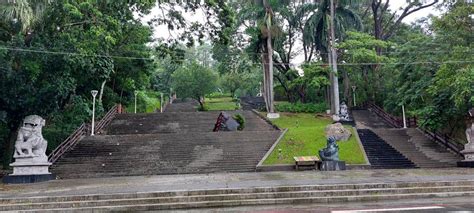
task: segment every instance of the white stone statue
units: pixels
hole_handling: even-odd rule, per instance
[[[463,153],[465,158],[465,161],[474,161],[474,123],[471,123],[471,125],[467,127],[466,132],[465,130],[467,140],[468,142],[466,145],[465,143],[464,150],[460,152]],[[469,111],[469,113],[471,118],[474,118],[474,108]]]
[[[349,113],[348,108],[345,102],[342,102],[340,105],[339,116],[340,120],[345,121],[351,121],[350,116],[349,118]]]
[[[21,126],[18,132],[17,139],[15,143],[15,148],[14,155],[15,161],[9,165],[13,168],[13,173],[4,177],[2,181],[5,183],[29,183],[45,181],[54,179],[56,177],[49,172],[49,166],[51,165],[46,154],[47,142],[42,135],[42,129],[45,124],[45,120],[41,117],[37,115],[30,115],[25,117]]]
[[[31,115],[24,118],[23,124],[19,130],[17,138],[15,145],[15,149],[14,158],[18,158],[33,157],[33,161],[38,161],[47,162],[46,150],[47,148],[47,141],[43,138],[42,133],[42,128],[45,124],[45,120],[41,117],[37,115]]]

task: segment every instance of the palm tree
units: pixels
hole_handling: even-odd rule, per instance
[[[305,6],[304,10],[308,10],[308,7],[316,10],[308,19],[304,24],[303,35],[303,41],[307,49],[311,49],[312,46],[321,55],[326,55],[329,51],[329,37],[330,33],[329,29],[330,15],[330,0],[322,0],[318,3],[313,3]],[[353,11],[349,7],[350,4],[356,2],[349,0],[338,0],[335,6],[335,26],[336,36],[340,41],[344,38],[346,29],[351,29],[362,30],[362,22],[359,16]]]
[[[5,3],[1,3],[4,4],[0,8],[0,16],[5,20],[21,24],[21,28],[23,33],[28,33],[34,25],[41,19],[47,5],[53,1],[51,0],[9,0]]]

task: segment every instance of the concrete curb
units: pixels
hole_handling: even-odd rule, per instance
[[[267,117],[261,115],[257,110],[253,109],[251,111],[255,113],[258,116],[268,123],[268,124],[272,126],[276,129],[281,131],[281,129],[270,121]]]
[[[260,167],[262,167],[264,162],[273,151],[284,136],[288,130],[289,129],[284,129],[280,135],[277,139],[273,144],[271,147],[264,156],[259,162],[256,167],[256,171],[260,171],[259,168]],[[282,171],[280,170],[274,170],[277,171]],[[285,170],[283,171],[287,171],[289,170]]]
[[[366,153],[359,136],[357,131],[356,127],[352,127],[354,132],[354,136],[356,137],[356,141],[358,142],[359,147],[362,151],[364,158],[366,162],[366,164],[360,164],[363,165],[368,166],[370,167],[371,165],[368,158]]]

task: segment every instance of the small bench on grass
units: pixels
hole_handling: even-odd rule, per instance
[[[316,156],[296,156],[298,157],[294,157],[295,163],[295,168],[296,170],[305,169],[318,169],[318,164],[320,163],[320,159]]]

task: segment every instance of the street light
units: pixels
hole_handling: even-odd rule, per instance
[[[405,128],[406,130],[407,126],[405,112],[404,104],[402,104],[402,109],[403,123],[403,128]]]
[[[91,90],[91,93],[93,97],[93,107],[92,112],[93,110],[92,117],[92,123],[91,132],[91,136],[94,136],[95,126],[95,100],[96,96],[98,93],[98,91],[96,90]]]
[[[137,112],[137,97],[138,91],[134,91],[135,98],[134,111],[135,115]]]
[[[356,85],[352,86],[353,96],[353,104],[355,108],[356,105],[356,93],[355,95],[356,86],[354,86]]]
[[[163,95],[165,94],[161,93],[160,106],[160,113],[163,113],[163,105],[164,107],[163,100],[164,100]]]

